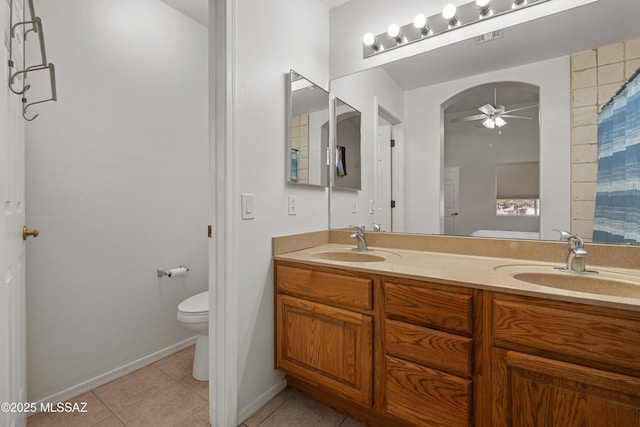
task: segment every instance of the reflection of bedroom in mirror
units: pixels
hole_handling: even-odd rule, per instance
[[[444,104],[444,136],[442,193],[444,200],[444,234],[490,237],[505,237],[539,239],[540,219],[539,162],[540,156],[538,108],[539,100],[539,87],[519,82],[494,82],[473,87],[455,95]]]
[[[327,151],[329,144],[329,93],[295,71],[290,71],[289,76],[289,110],[287,128],[288,137],[287,156],[288,182],[292,184],[302,184],[318,186],[328,186]]]

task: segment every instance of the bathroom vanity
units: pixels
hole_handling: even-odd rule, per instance
[[[325,242],[303,249],[279,251],[274,243],[276,314],[276,367],[287,372],[289,385],[372,426],[475,426],[640,425],[640,290],[640,270],[608,266],[597,279],[584,278],[584,282],[607,285],[606,295],[573,291],[575,274],[553,272],[554,264],[545,260],[474,256],[461,254],[379,247],[359,258],[350,245]],[[561,277],[550,286],[524,281],[522,277],[538,282]],[[566,274],[570,289],[565,289],[561,274]],[[491,245],[501,244],[492,240],[486,253],[492,253]],[[556,243],[538,243],[555,249]],[[620,282],[623,296],[616,295]]]

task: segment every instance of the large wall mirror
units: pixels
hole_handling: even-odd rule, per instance
[[[638,47],[640,8],[635,0],[600,0],[505,29],[497,40],[479,44],[474,38],[331,80],[331,92],[345,99],[358,99],[358,105],[373,106],[362,109],[362,181],[357,205],[376,208],[354,210],[355,200],[331,194],[331,228],[343,228],[355,223],[371,225],[380,219],[393,217],[393,224],[382,224],[382,229],[409,233],[470,235],[557,240],[559,236],[553,229],[569,229],[591,240],[596,188],[595,182],[586,182],[593,173],[593,166],[582,168],[597,153],[597,113],[632,73],[631,66],[639,67]],[[376,171],[382,169],[376,139],[380,132],[380,108],[397,118],[391,126],[395,146],[390,167],[393,182],[390,200],[379,198],[381,181]],[[450,181],[458,179],[457,193]]]
[[[328,181],[329,113],[329,93],[319,86],[292,70],[289,74],[288,79],[289,93],[287,123],[287,175],[288,183],[327,187]]]

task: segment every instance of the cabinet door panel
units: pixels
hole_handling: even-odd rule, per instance
[[[422,426],[439,426],[446,427],[469,426],[472,403],[471,381],[447,374],[443,372],[423,366],[391,357],[386,358],[385,406],[386,412],[403,420],[403,425]]]
[[[372,317],[285,295],[278,295],[277,308],[278,324],[277,367],[291,374],[307,381],[329,389],[345,397],[370,406],[372,402],[372,344],[373,338]]]
[[[507,350],[494,349],[493,354],[494,387],[493,396],[493,426],[537,426],[541,427],[570,426],[598,427],[603,426],[640,426],[640,379]]]

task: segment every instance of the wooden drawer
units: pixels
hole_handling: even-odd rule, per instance
[[[314,270],[313,267],[301,268],[276,264],[276,278],[277,288],[279,292],[305,297],[310,299],[335,305],[363,310],[373,310],[372,279],[348,275],[344,273],[337,274]]]
[[[572,361],[578,359],[583,362],[592,361],[602,365],[618,367],[640,373],[640,313],[552,301],[520,298],[509,296],[496,296],[493,301],[493,337],[495,345],[510,348],[538,349],[553,353],[555,357]]]
[[[472,373],[472,339],[444,332],[393,320],[387,319],[385,323],[386,354],[399,357],[423,364],[457,375],[470,378]]]
[[[440,285],[386,278],[384,283],[385,303],[385,316],[449,331],[471,335],[472,331],[472,294],[470,289],[452,290],[448,287]],[[413,286],[411,282],[420,284],[420,286]]]
[[[386,356],[386,373],[385,412],[404,421],[401,425],[454,427],[463,426],[471,425],[472,391],[472,385],[470,381],[429,368],[399,359]]]

